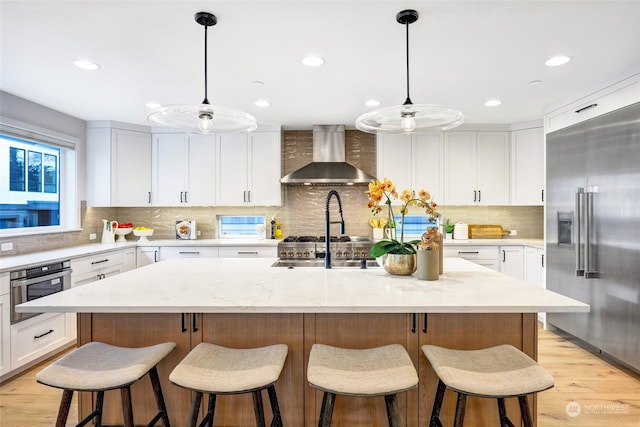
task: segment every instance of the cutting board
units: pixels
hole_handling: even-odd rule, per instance
[[[501,225],[489,225],[471,224],[468,226],[469,238],[472,239],[501,239],[504,235],[508,235],[510,232],[507,230],[503,230]]]

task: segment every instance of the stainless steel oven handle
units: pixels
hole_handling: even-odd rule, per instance
[[[584,268],[582,262],[581,237],[581,220],[583,207],[582,198],[584,194],[584,190],[581,186],[575,194],[575,245],[576,261],[575,265],[576,269],[576,276],[584,276]]]
[[[48,275],[29,279],[15,280],[11,281],[11,286],[14,288],[23,286],[27,286],[32,284],[54,279],[57,278],[61,278],[70,275],[73,271],[70,269]]]

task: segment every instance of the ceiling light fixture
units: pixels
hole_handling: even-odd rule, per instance
[[[365,102],[365,105],[369,107],[376,107],[380,105],[380,101],[371,99]]]
[[[149,102],[145,104],[146,107],[152,109],[157,108],[161,106],[162,105],[154,102]]]
[[[502,101],[498,99],[491,99],[487,101],[483,104],[487,107],[493,107],[498,106],[502,104]]]
[[[207,12],[197,12],[195,16],[195,21],[204,27],[204,99],[200,105],[169,105],[160,107],[153,110],[147,116],[148,121],[153,125],[191,132],[207,133],[218,132],[250,132],[258,128],[256,119],[248,113],[226,107],[211,105],[207,97],[207,28],[217,24],[216,16]]]
[[[308,56],[302,60],[302,63],[307,66],[312,67],[316,67],[320,66],[324,64],[324,59],[320,57],[316,56]]]
[[[256,100],[254,104],[259,107],[267,107],[271,106],[271,104],[268,100],[264,100],[262,99],[260,100]]]
[[[74,60],[73,63],[76,67],[86,70],[90,70],[90,71],[99,69],[100,67],[99,65],[91,61],[87,60]]]
[[[571,61],[571,57],[566,56],[562,55],[552,57],[545,62],[545,65],[549,67],[553,67],[563,65]]]
[[[419,133],[436,130],[448,130],[458,126],[464,122],[464,115],[460,112],[440,105],[428,104],[412,104],[409,93],[409,25],[418,20],[418,13],[414,10],[402,10],[396,16],[396,22],[406,26],[406,83],[407,95],[404,104],[397,106],[381,108],[364,114],[357,118],[355,125],[359,130],[370,133]]]

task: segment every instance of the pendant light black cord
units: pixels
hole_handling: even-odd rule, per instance
[[[405,24],[406,30],[406,84],[407,96],[405,101],[403,105],[409,105],[413,104],[411,100],[409,95],[410,91],[409,82],[409,32],[409,26],[410,22],[408,20]]]
[[[203,101],[202,104],[209,104],[207,93],[207,62],[208,64],[207,55],[207,38],[208,40],[207,33],[208,26],[205,22],[204,27],[204,78],[204,82],[205,96]]]

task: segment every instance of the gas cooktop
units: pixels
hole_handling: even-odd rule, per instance
[[[278,243],[278,255],[281,260],[306,260],[321,259],[325,257],[326,247],[325,236],[304,235],[306,236],[288,236]],[[330,236],[330,247],[332,260],[353,260],[372,259],[369,253],[374,243],[370,239],[356,238],[341,235],[339,236]]]
[[[286,243],[297,242],[301,242],[305,243],[312,242],[318,242],[325,243],[325,236],[313,236],[310,235],[306,236],[288,236],[282,240]],[[351,238],[348,236],[330,236],[330,242],[350,242]]]

